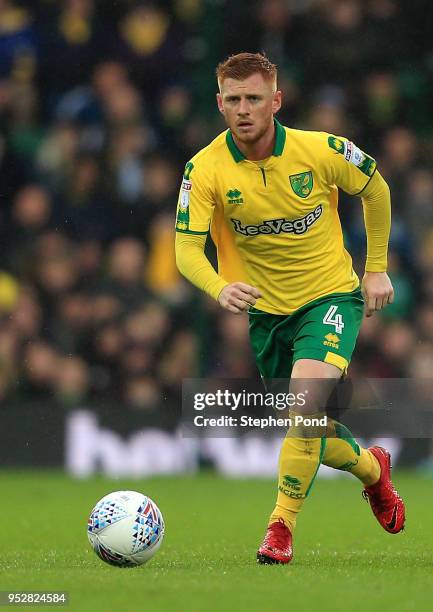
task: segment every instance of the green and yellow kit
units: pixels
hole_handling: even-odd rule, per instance
[[[176,223],[176,253],[179,270],[193,283],[216,299],[224,286],[235,281],[243,281],[258,288],[262,295],[252,312],[252,320],[258,319],[257,313],[289,317],[326,296],[354,296],[359,311],[359,280],[353,269],[351,257],[345,248],[338,212],[338,189],[362,197],[367,235],[367,271],[386,271],[387,249],[390,225],[390,202],[389,189],[377,170],[375,160],[346,139],[325,133],[290,129],[275,121],[275,141],[273,153],[269,158],[259,161],[249,161],[237,147],[230,130],[226,130],[187,163],[179,196]],[[218,272],[215,272],[203,253],[205,238],[209,231],[216,246],[218,257]],[[329,318],[323,329],[338,337],[338,312],[329,308],[324,314]],[[350,360],[360,322],[357,315],[352,341],[342,355],[345,362]],[[335,347],[344,344],[333,337],[328,348],[337,351]]]

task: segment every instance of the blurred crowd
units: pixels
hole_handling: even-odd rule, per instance
[[[52,401],[66,407],[113,400],[136,410],[155,411],[177,403],[182,378],[198,376],[247,377],[257,376],[249,347],[247,318],[229,315],[179,277],[174,262],[174,217],[178,189],[185,162],[225,127],[215,107],[215,65],[228,54],[244,50],[264,51],[278,64],[284,100],[279,119],[286,125],[303,129],[322,130],[349,137],[375,158],[392,191],[393,217],[389,270],[396,292],[395,302],[383,313],[364,321],[351,371],[353,375],[377,377],[433,377],[433,37],[433,13],[428,0],[250,0],[168,0],[164,1],[100,0],[0,0],[0,397],[6,407],[11,401]],[[347,245],[361,275],[365,254],[365,237],[361,202],[341,194],[340,209]]]

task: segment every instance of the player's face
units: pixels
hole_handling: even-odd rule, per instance
[[[218,108],[225,118],[227,124],[238,141],[247,144],[252,144],[258,141],[271,127],[273,123],[273,115],[281,108],[281,92],[276,90],[274,83],[266,80],[258,73],[252,75],[244,80],[226,79],[220,84],[220,91],[217,95]]]

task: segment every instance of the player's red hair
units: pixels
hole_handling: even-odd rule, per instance
[[[224,61],[218,64],[216,72],[219,85],[227,78],[231,78],[237,80],[244,80],[254,74],[259,73],[268,81],[276,82],[277,70],[277,66],[271,62],[264,54],[244,52],[229,57]]]

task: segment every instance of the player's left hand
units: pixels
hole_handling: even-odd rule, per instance
[[[383,308],[394,301],[394,290],[390,279],[386,272],[365,272],[364,276],[362,280],[361,288],[364,298],[366,306],[366,316],[371,317],[375,311],[381,310]]]

